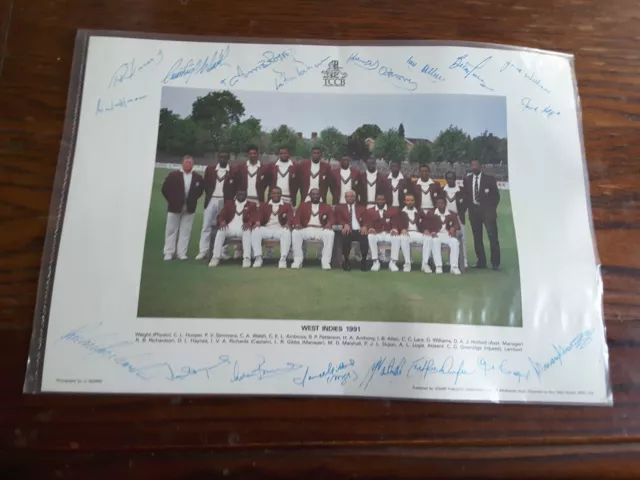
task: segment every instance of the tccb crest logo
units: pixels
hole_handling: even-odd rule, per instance
[[[334,61],[329,62],[327,69],[322,71],[324,82],[324,86],[335,87],[340,87],[345,86],[346,82],[347,73],[343,71],[343,68],[339,66],[339,62],[336,60],[332,60]]]

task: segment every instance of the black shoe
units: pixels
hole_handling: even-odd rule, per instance
[[[351,271],[351,266],[348,260],[345,260],[343,266],[343,270],[347,271]]]
[[[486,264],[475,263],[477,264],[473,265],[473,268],[484,269],[488,268]]]
[[[499,267],[498,265],[494,265],[493,267],[492,265],[492,269],[495,271],[499,271]]]
[[[368,262],[362,259],[361,266],[360,270],[364,272],[365,272],[369,271]]]

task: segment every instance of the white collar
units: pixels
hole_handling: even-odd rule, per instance
[[[418,179],[416,183],[418,183],[422,185],[429,185],[435,183],[432,178],[429,178],[429,180],[425,182],[420,179]]]
[[[180,171],[181,172],[186,175],[191,175],[193,171],[192,171],[188,173],[186,172],[181,168]]]
[[[476,174],[472,172],[472,174],[471,172],[472,177],[476,177],[477,175],[478,179],[481,178],[483,172],[481,172],[476,175]]]
[[[393,180],[397,180],[404,179],[404,177],[400,171],[397,177],[393,177],[392,173],[389,173],[388,178],[388,179]]]
[[[434,214],[435,213],[441,217],[446,217],[449,213],[449,212],[445,207],[445,209],[444,213],[440,212],[437,208],[434,210]]]
[[[278,165],[282,165],[291,166],[292,164],[292,162],[290,158],[289,161],[285,162],[282,162],[279,158],[276,163]]]
[[[455,189],[460,187],[457,184],[452,187],[447,184],[442,188],[447,189],[452,189],[450,190]]]
[[[351,168],[347,168],[347,169],[340,168],[341,176],[344,173],[346,173],[350,175],[351,173]]]
[[[271,205],[280,206],[283,204],[282,200],[279,201],[281,202],[275,203],[271,200],[269,200],[269,204]]]
[[[255,165],[256,168],[259,168],[261,166],[261,162],[258,160]],[[248,159],[246,163],[248,167],[250,167],[254,166]]]
[[[248,201],[246,200],[242,202],[240,202],[236,199],[235,201],[236,207],[243,207],[243,209],[246,203]]]
[[[366,170],[367,176],[373,176],[373,175],[377,176],[378,172],[377,169],[373,172],[368,171],[370,170]]]
[[[216,170],[220,170],[227,171],[229,170],[229,165],[228,163],[226,167],[220,167],[220,166],[218,163],[216,166]]]
[[[410,210],[411,209],[407,209],[409,208],[405,206],[403,209],[403,212],[408,213],[415,213],[417,211],[415,207],[414,208]]]
[[[386,203],[382,209],[382,211],[386,211],[387,210],[387,206]],[[381,210],[376,204],[375,211],[378,212]]]
[[[322,160],[321,160],[316,163],[312,161],[314,160],[310,160],[310,166],[312,167],[316,166],[319,167],[322,162]]]
[[[313,209],[314,207],[319,208],[320,204],[321,203],[315,204],[313,202],[309,202],[311,203],[311,208]]]

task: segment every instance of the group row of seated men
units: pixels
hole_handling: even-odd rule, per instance
[[[409,259],[409,243],[423,245],[423,270],[431,271],[426,262],[432,253],[436,271],[441,271],[440,248],[434,248],[434,242],[450,244],[452,272],[458,274],[457,263],[453,257],[457,255],[459,243],[455,235],[466,212],[465,192],[458,186],[453,172],[448,172],[444,188],[431,178],[428,165],[420,166],[420,177],[414,182],[401,174],[399,162],[391,162],[391,173],[387,175],[377,171],[375,159],[368,159],[365,173],[351,166],[351,158],[345,155],[340,160],[340,167],[332,170],[327,162],[323,162],[321,148],[313,148],[311,159],[293,164],[286,148],[280,148],[278,161],[262,165],[256,147],[249,147],[247,161],[231,168],[228,153],[219,151],[217,164],[207,166],[203,177],[193,170],[193,159],[188,156],[183,157],[182,169],[169,173],[161,189],[168,203],[164,256],[165,260],[185,259],[198,198],[204,193],[204,216],[197,259],[209,258],[212,234],[217,231],[210,266],[216,266],[219,262],[223,245],[228,236],[242,238],[243,266],[249,267],[253,256],[255,268],[262,265],[262,239],[281,239],[281,268],[286,268],[286,256],[292,243],[293,249],[293,269],[302,267],[302,245],[305,240],[319,240],[323,242],[322,266],[329,269],[334,235],[332,225],[341,225],[344,239],[345,268],[350,269],[348,257],[352,240],[359,240],[364,260],[370,246],[374,272],[380,268],[375,245],[379,242],[391,245],[390,270],[397,271],[398,250],[402,249],[404,258]],[[491,189],[498,195],[493,179],[494,188],[477,189],[481,182],[476,173],[477,181],[471,189],[472,202],[471,211],[487,201]],[[326,202],[329,189],[332,194],[335,211]],[[302,204],[293,211],[299,192]],[[404,270],[410,272],[410,261],[405,261]],[[495,266],[494,246],[492,241],[492,262]],[[368,210],[378,210],[377,218]],[[463,239],[463,254],[466,263],[466,252]],[[265,201],[265,191],[269,191],[269,200]],[[288,231],[290,236],[276,230]],[[363,259],[362,268],[367,269]]]

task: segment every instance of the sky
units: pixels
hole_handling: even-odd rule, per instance
[[[347,95],[323,93],[262,92],[233,90],[234,94],[242,101],[245,107],[245,119],[252,115],[261,120],[263,130],[268,132],[284,123],[309,139],[312,132],[320,132],[331,125],[345,134],[350,134],[362,124],[377,124],[383,131],[398,127],[402,121],[405,129],[405,137],[427,139],[433,141],[439,132],[451,125],[457,126],[473,137],[479,135],[486,130],[496,136],[507,138],[506,105],[505,97],[498,96],[449,94]],[[161,106],[169,109],[183,117],[190,115],[192,103],[199,97],[204,96],[213,90],[172,87],[164,87]]]

